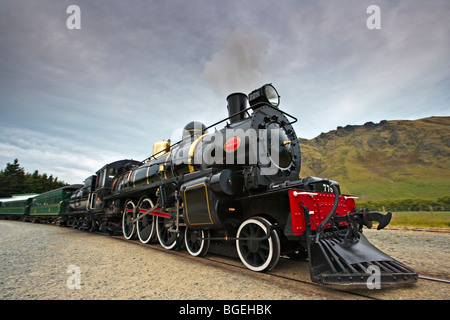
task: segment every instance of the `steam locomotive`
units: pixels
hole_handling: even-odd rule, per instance
[[[91,230],[120,230],[126,239],[138,238],[143,243],[159,242],[166,249],[177,249],[184,246],[192,256],[203,256],[210,250],[234,253],[250,270],[263,271],[274,269],[281,256],[308,257],[312,281],[327,284],[365,284],[376,271],[382,284],[409,283],[417,281],[418,273],[374,247],[363,234],[363,225],[371,229],[373,220],[378,222],[378,229],[384,228],[390,221],[392,215],[355,209],[355,197],[341,194],[339,184],[335,181],[314,177],[299,178],[301,163],[301,151],[293,125],[298,119],[279,109],[280,95],[270,83],[248,94],[236,93],[227,96],[228,117],[207,127],[198,121],[189,122],[184,128],[182,140],[172,144],[170,140],[155,142],[152,156],[143,161],[121,160],[106,165],[84,181],[84,186],[73,192],[68,209],[59,216],[65,224]]]

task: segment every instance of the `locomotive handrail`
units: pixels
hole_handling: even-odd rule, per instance
[[[234,114],[215,123],[205,128],[205,131],[217,125],[234,117],[248,111],[252,107],[249,107]]]
[[[298,120],[297,118],[284,111],[279,109],[279,108],[272,105],[266,102],[260,102],[251,107],[246,109],[247,110],[251,108],[254,109],[254,108],[259,106],[260,105],[264,105],[270,107],[275,110],[276,110],[293,119],[295,120],[287,124],[291,125],[297,122]]]
[[[313,197],[319,194],[315,192],[300,192],[294,191],[293,193],[294,197],[298,196],[299,195],[310,195],[308,196]]]
[[[248,111],[248,110],[252,108],[250,106],[249,108],[242,110],[234,114],[233,115],[223,119],[205,128],[204,131],[205,131],[217,125],[234,117],[235,116]],[[144,162],[152,158],[152,157],[156,158],[156,154],[157,155],[160,153],[165,151],[166,150],[162,150],[154,154],[142,161],[143,162]],[[170,149],[175,146],[183,142],[183,138],[175,143],[170,145],[168,148]]]
[[[232,118],[245,112],[250,116],[247,111],[261,105],[264,105],[269,107],[280,112],[285,115],[293,119],[295,121],[288,122],[287,124],[291,125],[297,122],[298,120],[297,118],[291,115],[286,112],[279,109],[265,102],[261,102],[238,112],[213,124],[205,128],[204,131],[205,131],[219,124]],[[156,159],[156,155],[166,151],[166,149],[165,149],[153,154],[147,158],[142,161],[144,163],[148,160],[152,158],[152,157]],[[182,139],[169,146],[169,150],[173,147],[179,144],[184,140]]]
[[[144,163],[148,160],[149,160],[153,157],[155,159],[156,159],[156,155],[161,154],[159,153],[165,152],[168,147],[169,150],[173,147],[179,144],[184,140],[182,139],[177,142],[168,146],[167,148],[158,152],[154,154],[153,154],[142,161],[142,163]]]

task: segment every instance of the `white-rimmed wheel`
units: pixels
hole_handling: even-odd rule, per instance
[[[132,239],[136,232],[136,227],[135,223],[133,223],[135,212],[134,214],[135,206],[134,201],[128,200],[125,205],[123,213],[122,222],[122,231],[124,236],[127,240]]]
[[[250,269],[254,271],[264,271],[269,270],[277,265],[280,255],[281,247],[279,237],[276,231],[271,228],[272,224],[264,218],[260,217],[253,217],[243,222],[238,230],[236,244],[238,254],[242,262]],[[270,235],[267,239],[263,239],[268,235],[269,229],[271,230]]]
[[[187,251],[193,256],[204,256],[208,252],[210,244],[209,235],[209,230],[193,230],[189,228],[186,228],[185,233],[185,243]]]
[[[179,236],[177,233],[169,231],[171,225],[170,222],[169,218],[164,218],[160,216],[156,216],[156,231],[158,239],[161,245],[162,246],[166,249],[170,250],[176,248],[178,241]]]
[[[156,235],[155,230],[155,216],[150,214],[146,214],[136,222],[137,232],[139,239],[142,243],[148,243],[154,240]],[[150,198],[145,198],[140,201],[138,213],[139,215],[146,211],[150,210],[153,206],[153,203]]]

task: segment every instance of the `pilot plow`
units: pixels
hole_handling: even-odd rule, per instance
[[[363,227],[372,228],[372,221],[378,222],[377,230],[385,228],[389,223],[393,214],[389,212],[385,214],[363,210],[354,213],[350,208],[354,208],[354,197],[340,195],[337,187],[333,185],[334,197],[332,194],[290,191],[291,210],[294,209],[292,223],[294,230],[305,235],[311,277],[312,281],[324,284],[355,285],[365,285],[369,288],[378,287],[383,284],[413,283],[417,281],[418,275],[415,271],[380,250],[370,243],[362,231]],[[318,203],[322,204],[327,200],[331,209],[328,214],[324,214]],[[305,219],[300,223],[301,218]]]

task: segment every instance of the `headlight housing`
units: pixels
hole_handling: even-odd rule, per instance
[[[249,94],[249,102],[250,106],[254,109],[260,107],[262,103],[263,104],[268,104],[274,107],[278,107],[278,106],[280,102],[280,97],[277,91],[272,85],[273,84],[266,84],[260,88],[253,91]]]

